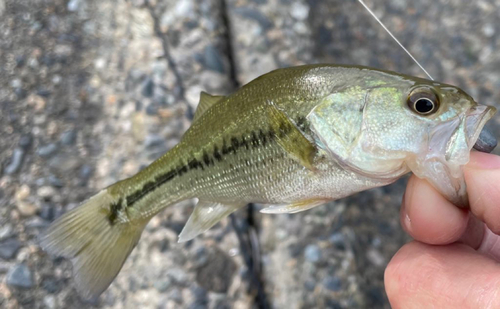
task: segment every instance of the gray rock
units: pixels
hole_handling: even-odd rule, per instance
[[[207,45],[204,51],[204,63],[207,68],[214,71],[222,73],[225,73],[225,70],[224,61],[218,49],[212,45],[210,44],[211,45]]]
[[[38,155],[44,158],[48,158],[49,157],[56,152],[58,148],[56,144],[55,143],[52,143],[48,144],[39,148],[37,152]]]
[[[2,240],[6,239],[12,235],[12,233],[13,229],[12,224],[8,223],[6,224],[2,224],[4,225],[0,226],[0,240]]]
[[[154,148],[157,146],[163,145],[165,143],[165,139],[161,136],[156,134],[148,134],[145,139],[144,142],[144,146],[147,148]]]
[[[12,287],[24,288],[28,289],[33,287],[34,284],[32,274],[29,268],[24,264],[20,264],[13,266],[9,271],[7,275],[7,284]]]
[[[80,163],[78,157],[73,155],[61,153],[54,157],[50,159],[49,163],[49,167],[53,169],[58,173],[66,173],[76,168],[77,168]]]
[[[6,240],[2,242],[0,242],[0,258],[7,260],[14,258],[17,252],[21,246],[21,243],[16,239],[12,238]]]
[[[47,295],[43,298],[43,302],[46,308],[51,309],[57,308],[56,307],[57,305],[55,296],[51,295]]]
[[[153,96],[154,92],[155,85],[152,79],[148,77],[143,81],[141,88],[141,94],[145,97],[149,98]]]
[[[86,185],[92,174],[93,170],[91,166],[87,164],[83,164],[80,169],[79,173],[79,177],[81,180],[81,185]]]
[[[316,285],[315,281],[311,280],[306,280],[304,283],[304,288],[308,291],[313,292],[316,286]]]
[[[345,238],[343,234],[339,232],[331,235],[329,239],[330,243],[332,243],[337,249],[341,250],[345,250],[346,246],[345,245]]]
[[[64,145],[72,145],[74,144],[76,140],[77,134],[76,130],[70,130],[63,132],[61,136],[61,143]]]
[[[60,188],[64,186],[63,182],[57,177],[56,176],[51,174],[52,175],[49,175],[47,179],[49,184],[55,187]]]
[[[179,304],[182,303],[183,300],[181,291],[177,288],[173,288],[168,295],[168,298]]]
[[[47,204],[43,204],[40,211],[39,216],[43,219],[50,222],[51,221],[54,219],[54,209],[53,205],[49,204],[45,203]]]
[[[208,261],[208,252],[206,248],[204,247],[200,247],[196,249],[194,256],[194,266],[197,267],[201,267],[205,265]]]
[[[49,293],[52,294],[56,293],[60,291],[64,283],[58,280],[54,277],[53,276],[49,276],[44,278],[43,279],[41,285],[42,288]]]
[[[296,19],[301,21],[306,20],[309,14],[309,8],[306,4],[299,2],[294,2],[291,6],[290,13],[292,17]]]
[[[75,12],[79,10],[83,7],[84,1],[82,0],[71,0],[67,3],[67,7],[68,11]]]
[[[12,174],[17,172],[21,168],[23,159],[24,159],[24,154],[25,154],[24,150],[20,148],[19,148],[14,149],[14,150],[9,163],[7,165],[4,170],[5,174]]]
[[[154,103],[150,103],[146,108],[146,114],[152,116],[156,115],[158,112],[159,107],[158,104]]]
[[[193,292],[194,299],[193,303],[188,307],[190,308],[195,309],[207,308],[208,304],[208,297],[207,292],[205,288],[198,286],[196,286],[191,289],[192,294]]]
[[[304,251],[304,256],[307,261],[314,263],[316,263],[320,261],[322,256],[320,248],[317,245],[311,244],[307,246]]]
[[[170,269],[167,274],[174,282],[181,285],[185,285],[188,281],[188,276],[185,271],[181,269],[176,268],[174,269]]]
[[[167,291],[172,284],[172,280],[170,278],[166,277],[159,280],[154,283],[154,287],[161,293]]]
[[[30,147],[32,143],[32,139],[33,140],[31,135],[27,134],[22,136],[21,137],[19,141],[19,147],[20,147],[24,150],[28,150]]]
[[[328,276],[323,280],[323,284],[328,290],[335,291],[340,291],[342,288],[342,283],[340,279],[341,278]]]

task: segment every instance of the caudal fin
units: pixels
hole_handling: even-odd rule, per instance
[[[136,224],[128,223],[112,223],[109,218],[110,206],[115,199],[104,189],[82,205],[62,216],[52,224],[41,238],[40,244],[43,249],[50,254],[67,257],[72,261],[75,284],[82,297],[86,299],[96,299],[110,284],[117,275],[128,256],[137,243],[148,220]]]

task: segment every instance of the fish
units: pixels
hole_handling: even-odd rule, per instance
[[[181,243],[192,239],[235,211],[252,202],[265,205],[261,212],[271,214],[300,212],[361,191],[390,184],[409,172],[427,180],[450,201],[461,207],[467,207],[467,194],[462,168],[467,162],[485,123],[495,114],[495,108],[478,104],[462,90],[454,86],[394,72],[359,66],[317,64],[279,69],[259,77],[227,96],[216,96],[202,92],[192,124],[178,144],[158,159],[135,175],[111,185],[56,220],[40,238],[40,245],[48,253],[69,258],[73,265],[75,285],[83,298],[95,299],[107,288],[119,272],[126,259],[139,240],[143,230],[151,218],[167,207],[188,199],[198,199],[198,203],[179,236]],[[493,143],[486,137],[482,146]]]

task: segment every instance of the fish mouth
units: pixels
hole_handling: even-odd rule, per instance
[[[470,156],[470,150],[478,144],[485,142],[486,138],[479,138],[485,124],[495,114],[496,108],[483,105],[475,105],[460,116],[435,126],[429,134],[428,144],[418,156],[415,161],[410,163],[409,167],[416,176],[426,179],[442,194],[451,202],[460,207],[468,207],[468,199],[462,167],[469,162]],[[486,150],[490,149],[493,143],[487,141]]]
[[[474,141],[473,148],[479,151],[484,152],[490,153],[497,145],[497,140],[493,133],[485,127],[486,122],[496,113],[496,108],[490,106],[478,105],[470,109],[467,114],[468,132],[475,132],[470,138],[470,142]]]

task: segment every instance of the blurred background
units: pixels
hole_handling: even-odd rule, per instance
[[[64,259],[47,256],[37,245],[36,237],[50,222],[100,189],[133,174],[176,144],[190,123],[189,116],[196,107],[201,90],[214,94],[227,94],[260,75],[276,68],[318,62],[366,65],[424,77],[423,73],[355,0],[99,0],[0,0],[0,308],[385,308],[389,307],[383,286],[383,271],[392,256],[409,239],[400,228],[398,211],[406,179],[387,187],[372,190],[294,215],[260,215],[258,205],[243,210],[191,242],[178,244],[176,240],[194,205],[192,200],[170,208],[153,219],[113,284],[96,303],[84,303],[73,288],[70,263]],[[500,0],[377,0],[365,1],[437,80],[460,86],[479,102],[500,107]],[[500,119],[498,115],[488,124],[499,136]]]

